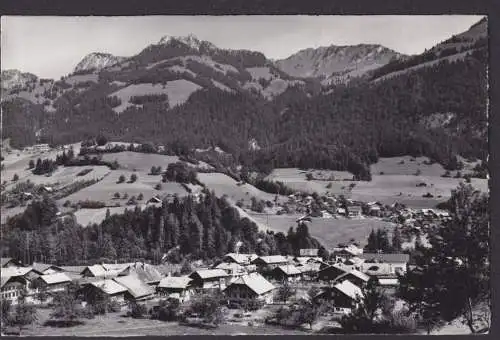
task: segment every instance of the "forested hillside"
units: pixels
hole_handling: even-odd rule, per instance
[[[452,170],[457,166],[456,155],[486,160],[487,148],[487,48],[485,36],[472,39],[467,32],[452,39],[461,41],[467,38],[468,43],[450,47],[450,42],[445,42],[419,56],[397,60],[374,71],[370,79],[322,88],[318,79],[296,79],[279,70],[259,52],[220,50],[208,42],[201,42],[192,37],[183,39],[169,38],[148,47],[138,54],[100,72],[97,81],[76,82],[74,76],[56,82],[47,95],[53,100],[55,111],[49,115],[29,113],[38,110],[36,106],[4,103],[4,137],[10,137],[15,145],[22,146],[36,141],[34,125],[42,127],[40,139],[55,144],[72,143],[102,134],[112,141],[147,142],[166,146],[167,151],[190,153],[196,148],[219,147],[232,154],[239,163],[266,172],[276,167],[326,168],[351,171],[360,179],[370,180],[369,165],[381,157],[405,155],[424,155]],[[440,115],[449,117],[445,123],[434,123]],[[481,22],[471,28],[475,32],[485,32],[476,28],[487,23]],[[134,95],[134,89],[142,91],[140,95]],[[445,58],[452,53],[460,57]],[[38,125],[31,123],[36,117]],[[256,147],[249,148],[249,141]]]

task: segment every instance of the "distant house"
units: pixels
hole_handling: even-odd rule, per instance
[[[224,289],[226,285],[227,280],[229,279],[229,275],[224,270],[220,269],[202,269],[200,270],[196,270],[188,276],[193,280],[192,283],[193,287],[204,289]]]
[[[159,295],[167,297],[174,298],[178,299],[181,303],[189,300],[193,293],[193,290],[191,286],[192,279],[186,276],[177,277],[169,276],[162,279],[157,287],[157,291]]]
[[[382,215],[382,205],[377,202],[371,202],[369,203],[368,204],[368,213],[370,216],[374,216],[381,217]]]
[[[364,261],[361,265],[361,271],[369,275],[374,276],[395,275],[398,273],[402,274],[406,272],[407,268],[410,258],[408,254],[383,254],[369,253],[365,253],[358,256]]]
[[[246,267],[243,266],[237,263],[232,263],[222,262],[214,267],[213,269],[220,269],[224,270],[227,274],[233,277],[238,276],[240,276],[248,274]]]
[[[1,296],[2,300],[8,301],[13,305],[17,304],[18,298],[23,290],[27,285],[27,281],[24,277],[20,276],[7,276],[2,273],[1,278],[0,276],[1,282]]]
[[[56,273],[60,273],[64,271],[62,268],[54,265],[34,262],[32,265],[32,268],[37,271],[43,275],[53,274]]]
[[[359,287],[363,287],[367,284],[371,277],[355,269],[353,269],[346,273],[341,275],[334,280],[337,282],[342,282],[346,280],[347,280],[352,283]]]
[[[42,186],[42,188],[41,188],[43,192],[50,193],[52,193],[54,191],[52,187],[48,186]]]
[[[106,279],[109,278],[113,278],[119,276],[123,276],[128,274],[128,267],[121,267],[111,268],[109,265],[106,267],[100,264],[95,264],[97,265],[87,266],[80,274],[84,277],[93,277]]]
[[[347,210],[348,216],[348,217],[353,218],[361,217],[362,215],[362,208],[361,206],[357,206],[353,205],[354,206],[349,206]]]
[[[287,258],[281,255],[273,255],[271,256],[262,256],[257,258],[252,261],[252,264],[255,264],[257,267],[257,271],[260,272],[264,272],[271,271],[275,268],[281,265],[287,264],[289,261]]]
[[[363,253],[363,248],[361,248],[353,244],[348,244],[350,245],[334,248],[333,250],[333,254],[338,257],[342,259],[346,260],[359,255]]]
[[[298,268],[293,265],[284,265],[274,268],[270,276],[277,280],[282,281],[296,281],[301,279],[302,273]]]
[[[127,265],[126,270],[129,275],[134,275],[138,277],[142,281],[146,283],[151,286],[156,287],[159,283],[163,277],[161,273],[153,266],[149,264],[141,263],[137,262],[132,264]],[[121,273],[125,272],[124,268]]]
[[[302,264],[296,266],[299,271],[301,272],[302,276],[303,279],[310,280],[317,278],[319,272],[321,267],[321,263],[320,262],[314,263],[308,263],[310,262]]]
[[[127,289],[127,291],[125,294],[125,298],[129,300],[136,301],[144,300],[153,298],[155,293],[155,289],[146,283],[141,280],[135,275],[128,275],[124,276],[119,276],[112,279],[119,284]]]
[[[273,303],[273,291],[275,287],[261,275],[257,273],[253,273],[240,277],[227,286],[223,291],[227,298],[229,303],[236,303],[240,304],[246,301],[255,299],[256,300],[262,301],[267,304]]]
[[[347,216],[347,212],[345,208],[340,207],[336,209],[336,214],[339,215],[343,216]]]
[[[33,151],[38,152],[45,152],[50,151],[50,147],[49,144],[36,144],[38,145],[33,145]]]
[[[310,249],[300,249],[299,252],[300,257],[318,257],[319,249],[317,248],[312,248]]]
[[[360,287],[357,286],[348,280],[346,280],[336,284],[332,287],[325,287],[313,300],[320,301],[328,301],[332,302],[335,308],[349,311],[356,307],[359,303],[359,299],[363,298],[363,293]]]
[[[335,264],[330,266],[329,266],[320,270],[318,274],[318,279],[322,281],[333,282],[340,276],[346,274],[351,270],[346,268],[339,264]]]
[[[13,258],[7,257],[2,257],[1,260],[1,268],[17,267],[21,267],[23,266],[21,262],[20,261]]]
[[[91,302],[97,293],[103,293],[110,298],[110,300],[124,306],[125,302],[125,295],[128,291],[127,288],[121,285],[113,280],[109,279],[104,279],[106,280],[101,280],[87,283],[82,286],[81,292],[83,296],[85,301]]]
[[[234,263],[241,264],[239,265],[245,266],[250,265],[252,261],[259,257],[255,254],[247,254],[233,253],[229,253],[224,256],[222,260],[223,262]]]

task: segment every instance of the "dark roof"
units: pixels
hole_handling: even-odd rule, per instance
[[[13,258],[7,257],[2,257],[1,260],[1,266],[2,268],[11,262],[12,262],[17,265],[19,265],[21,264],[20,261],[17,260]]]
[[[380,253],[382,254],[374,253],[362,253],[364,254],[360,254],[357,256],[366,261],[364,262],[370,262],[375,261],[383,263],[405,263],[409,262],[410,258],[411,257],[407,254],[392,254]]]

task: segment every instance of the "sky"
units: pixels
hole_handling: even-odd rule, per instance
[[[222,48],[255,50],[264,53],[269,59],[282,59],[305,48],[335,45],[354,45],[362,43],[370,43],[382,45],[404,54],[417,54],[454,35],[462,32],[481,19],[481,16],[465,15],[436,15],[432,16],[159,16],[109,17],[1,16],[1,69],[18,69],[24,72],[29,72],[43,78],[59,78],[70,73],[79,61],[86,55],[93,52],[104,52],[119,56],[131,56],[138,53],[147,46],[158,42],[164,35],[183,36],[192,33],[200,39],[209,41]]]

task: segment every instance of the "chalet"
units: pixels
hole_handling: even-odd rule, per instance
[[[54,265],[34,262],[31,267],[36,271],[40,273],[42,274],[40,275],[45,275],[57,273],[62,273],[64,270],[60,267]]]
[[[193,290],[191,286],[192,279],[186,276],[177,277],[169,276],[162,279],[157,287],[157,291],[159,295],[171,298],[176,298],[182,303],[188,301],[193,294]]]
[[[382,217],[382,206],[380,203],[376,202],[371,202],[369,203],[368,204],[368,213],[371,217],[372,216]]]
[[[245,266],[250,265],[250,263],[258,257],[256,254],[247,254],[233,253],[229,253],[224,256],[222,260],[223,262],[232,263],[236,263],[240,265]]]
[[[124,267],[127,269],[122,269],[121,273],[128,272],[129,275],[134,275],[138,277],[142,281],[151,286],[156,287],[159,283],[163,277],[161,273],[153,266],[149,264],[141,263],[137,262]]]
[[[123,306],[126,302],[125,298],[125,294],[128,292],[127,288],[121,285],[113,280],[109,279],[104,279],[106,280],[101,280],[87,283],[82,287],[81,292],[83,296],[84,301],[91,303],[93,299],[97,294],[102,293],[109,297],[111,301],[115,302]]]
[[[229,279],[229,275],[224,270],[220,269],[203,269],[199,270],[196,270],[188,276],[193,280],[192,285],[197,288],[206,289],[221,289],[225,288],[227,280]]]
[[[1,282],[1,296],[2,300],[8,301],[13,305],[17,304],[18,298],[22,293],[22,292],[27,286],[27,281],[24,277],[20,276],[9,276],[2,273],[1,278],[0,276]]]
[[[275,268],[274,268],[272,272],[271,271],[270,276],[276,280],[281,281],[296,281],[301,279],[302,273],[298,268],[293,265],[288,264],[286,265],[279,266]]]
[[[111,268],[108,264],[106,267],[101,264],[95,264],[97,265],[87,266],[81,273],[82,277],[87,277],[104,278],[102,279],[111,278],[127,275],[128,273],[128,267],[119,267]]]
[[[144,300],[151,299],[155,293],[155,289],[150,286],[146,283],[142,281],[135,275],[128,275],[124,276],[119,276],[112,279],[119,284],[127,289],[127,291],[125,294],[125,299],[135,301],[139,301]]]
[[[318,279],[322,281],[333,282],[340,276],[348,273],[351,270],[344,267],[340,264],[336,264],[329,266],[320,270],[318,274]]]
[[[257,267],[257,271],[262,272],[272,271],[275,268],[279,266],[287,264],[289,262],[287,258],[283,256],[279,255],[273,255],[271,256],[262,256],[257,258],[252,261],[252,264],[255,264]]]
[[[314,279],[317,277],[321,267],[321,263],[304,263],[306,264],[301,264],[295,267],[301,272],[302,276],[303,279],[310,280]]]
[[[1,268],[17,267],[21,267],[23,266],[21,262],[13,258],[7,257],[2,257],[1,260]]]
[[[359,248],[359,247],[353,244],[348,244],[350,245],[338,247],[333,249],[333,252],[334,256],[338,257],[344,260],[347,260],[353,257],[355,257],[363,253],[363,248]]]
[[[371,277],[355,269],[353,269],[346,273],[341,275],[335,279],[335,282],[342,282],[346,280],[347,280],[352,283],[359,287],[363,287],[367,284]]]
[[[369,253],[365,253],[358,256],[365,261],[361,265],[361,271],[369,275],[373,276],[394,275],[398,273],[402,274],[406,272],[408,263],[410,259],[408,254],[383,254]]]
[[[359,299],[363,297],[363,293],[360,287],[347,280],[341,282],[336,284],[332,287],[327,287],[314,298],[314,300],[319,301],[331,301],[336,309],[351,310],[357,306],[359,302]]]
[[[275,287],[261,275],[257,273],[253,273],[241,277],[229,284],[223,291],[227,298],[229,303],[236,303],[240,304],[249,300],[257,300],[269,304],[273,302],[273,291]]]
[[[240,276],[248,274],[248,273],[245,267],[237,263],[232,263],[222,262],[214,267],[213,269],[221,269],[225,271],[228,275],[234,277],[236,276]]]
[[[53,293],[57,292],[64,291],[67,285],[72,281],[70,277],[63,273],[54,273],[42,275],[32,282],[32,287],[35,288],[34,292],[38,292],[42,288],[48,292]]]
[[[354,206],[349,206],[347,210],[348,216],[348,217],[353,218],[358,218],[362,216],[362,210],[361,206],[357,206],[353,205]]]

